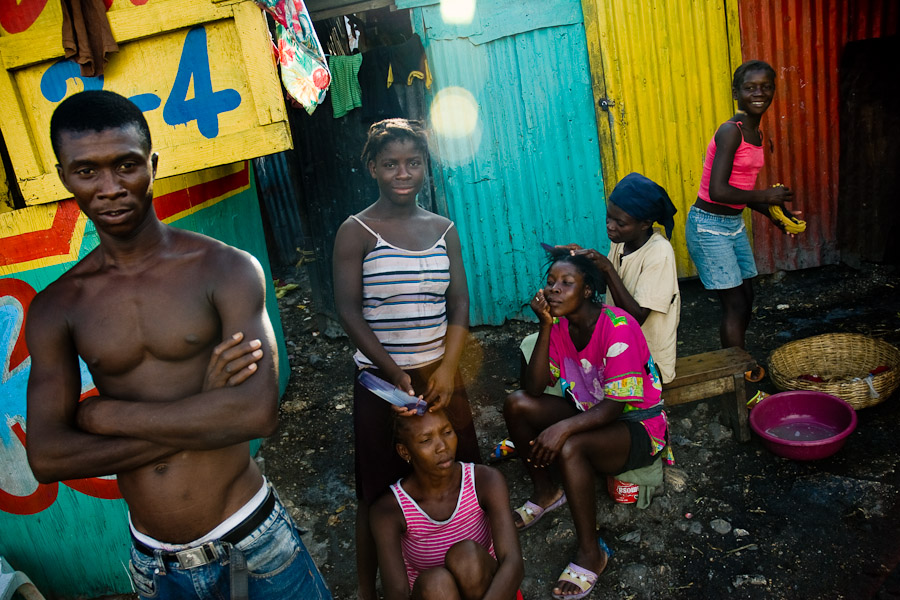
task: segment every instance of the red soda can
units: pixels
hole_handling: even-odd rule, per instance
[[[612,476],[607,476],[607,486],[610,497],[616,502],[625,504],[636,503],[638,499],[639,489],[639,484],[627,482],[619,480]]]

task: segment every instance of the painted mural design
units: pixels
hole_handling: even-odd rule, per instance
[[[40,485],[33,477],[26,461],[27,427],[25,420],[27,382],[30,370],[30,359],[24,337],[24,324],[29,306],[36,293],[35,287],[24,279],[35,280],[35,274],[52,266],[69,266],[95,246],[93,228],[72,199],[55,204],[39,206],[0,215],[0,278],[0,309],[0,461],[0,511],[20,515],[36,514],[49,508],[56,500],[60,484],[100,500],[121,498],[114,478],[93,478]],[[167,223],[173,223],[250,188],[250,170],[247,162],[159,181],[154,205],[160,219]],[[97,393],[85,364],[81,361],[82,399]],[[33,213],[29,219],[22,216],[25,211]],[[52,274],[43,286],[56,278]]]
[[[206,29],[199,26],[187,32],[177,66],[174,81],[164,101],[158,94],[150,92],[134,94],[128,98],[145,113],[163,107],[162,117],[165,123],[173,127],[195,122],[201,135],[209,140],[219,135],[219,115],[237,109],[242,103],[241,94],[233,88],[214,89],[212,81]],[[40,91],[45,99],[53,103],[59,103],[66,97],[70,80],[78,79],[86,91],[104,89],[104,76],[88,77],[81,75],[80,66],[73,60],[63,60],[53,64],[43,74],[40,81]]]

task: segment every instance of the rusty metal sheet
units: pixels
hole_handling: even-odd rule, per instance
[[[762,128],[767,147],[766,164],[759,178],[758,187],[782,182],[796,191],[792,208],[803,210],[808,231],[792,240],[768,224],[765,216],[754,214],[754,246],[759,271],[766,274],[780,269],[791,270],[836,263],[840,257],[837,241],[838,183],[840,149],[838,65],[843,48],[850,41],[897,33],[898,3],[894,0],[826,0],[814,3],[803,0],[742,0],[739,5],[743,60],[758,58],[769,62],[776,69],[778,89],[774,103],[763,119]]]

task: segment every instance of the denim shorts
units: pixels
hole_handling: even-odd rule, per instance
[[[314,600],[331,600],[332,596],[301,540],[299,531],[281,502],[277,501],[271,514],[259,527],[234,546],[243,554],[247,564],[249,597],[253,600],[282,600],[288,598],[300,598]],[[233,548],[227,542],[215,541],[213,544],[220,558],[208,564],[188,569],[181,568],[177,561],[165,560],[158,549],[153,557],[131,548],[130,574],[136,591],[142,600],[167,599],[228,600],[230,596],[229,554]]]
[[[750,245],[742,214],[734,215],[717,215],[692,206],[689,211],[685,228],[687,248],[696,267],[702,283],[706,289],[718,290],[735,288],[742,285],[743,281],[758,276],[752,249]]]

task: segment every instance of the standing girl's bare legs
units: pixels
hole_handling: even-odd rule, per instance
[[[369,506],[364,500],[360,499],[357,504],[356,526],[355,530],[356,546],[356,560],[358,584],[357,596],[358,600],[376,600],[376,579],[378,563],[375,542],[370,526],[369,517]]]
[[[539,468],[527,460],[530,454],[530,442],[550,425],[577,414],[577,410],[571,401],[557,396],[545,395],[535,398],[520,389],[507,397],[504,406],[504,416],[510,436],[533,483],[534,489],[532,501],[542,507],[550,506],[560,495],[557,484],[553,481],[550,470],[546,468]]]
[[[720,329],[720,337],[722,348],[735,347],[745,348],[745,335],[751,318],[754,295],[751,279],[746,279],[737,287],[717,291],[723,310],[723,314]]]

